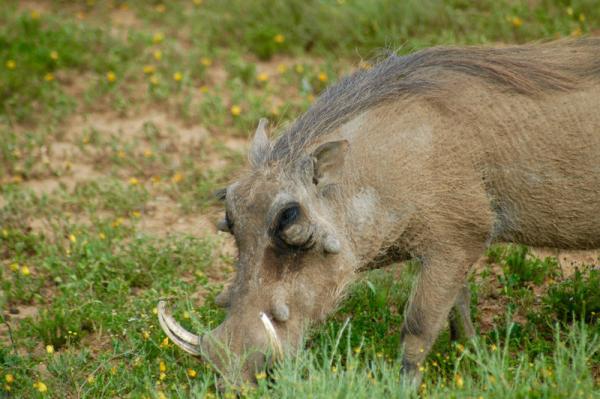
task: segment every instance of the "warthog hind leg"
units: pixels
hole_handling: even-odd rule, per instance
[[[454,342],[463,339],[471,339],[475,334],[475,329],[472,322],[470,305],[471,299],[471,292],[467,282],[462,288],[458,296],[452,313],[450,316],[450,328],[451,338]]]

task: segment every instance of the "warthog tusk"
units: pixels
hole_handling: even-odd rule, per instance
[[[162,300],[158,302],[158,316],[159,322],[163,330],[170,339],[178,346],[190,354],[198,356],[201,355],[200,349],[201,337],[191,333],[181,326],[171,315],[166,306],[166,302]]]
[[[281,342],[273,325],[270,319],[264,312],[260,312],[260,319],[264,327],[266,332],[269,339],[270,344],[274,351],[275,356],[280,359],[283,357],[283,350]]]

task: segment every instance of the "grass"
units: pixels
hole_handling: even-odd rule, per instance
[[[600,13],[595,1],[459,1],[235,1],[38,1],[25,3],[9,0],[0,4],[0,329],[0,396],[20,398],[53,397],[278,397],[404,397],[473,398],[600,397],[600,325],[599,272],[593,265],[582,265],[571,273],[555,258],[538,259],[527,247],[497,245],[489,250],[487,264],[472,275],[473,310],[479,335],[474,342],[451,343],[448,331],[442,333],[424,367],[424,385],[415,392],[400,379],[399,329],[418,263],[370,272],[350,290],[347,300],[327,322],[313,328],[300,355],[279,365],[255,387],[215,392],[216,373],[172,345],[159,328],[155,314],[158,297],[176,297],[176,317],[195,331],[217,325],[225,317],[213,300],[232,273],[231,241],[211,228],[221,211],[212,193],[240,172],[245,162],[245,142],[261,116],[270,118],[275,132],[308,107],[321,90],[352,69],[369,67],[370,58],[386,48],[397,48],[402,53],[434,44],[515,43],[598,32]]]

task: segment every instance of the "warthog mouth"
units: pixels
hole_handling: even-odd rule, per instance
[[[160,300],[157,307],[159,324],[168,337],[178,346],[185,351],[193,355],[198,356],[202,355],[202,345],[203,337],[194,334],[188,331],[173,318],[167,307],[167,302],[164,300]],[[263,312],[260,311],[259,318],[264,328],[274,360],[282,359],[283,355],[283,345],[269,316]]]

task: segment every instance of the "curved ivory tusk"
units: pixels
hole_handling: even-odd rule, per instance
[[[283,350],[281,342],[273,325],[270,319],[264,312],[260,312],[260,319],[264,327],[271,346],[273,349],[275,356],[279,359],[283,358]]]
[[[166,302],[162,300],[158,302],[158,316],[159,322],[163,330],[170,339],[178,346],[190,354],[198,356],[201,355],[200,346],[202,338],[188,331],[179,324],[171,315],[166,306]]]

